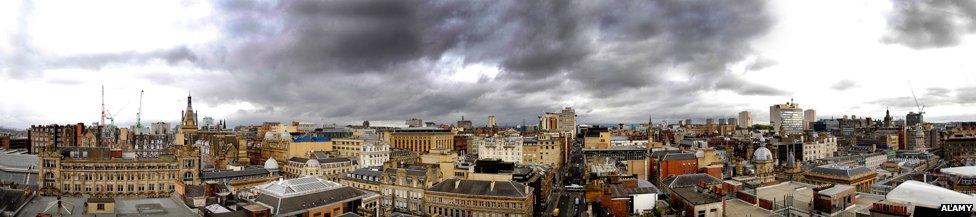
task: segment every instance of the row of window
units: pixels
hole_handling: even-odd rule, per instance
[[[112,173],[62,173],[62,180],[99,180],[97,181],[106,180],[147,180],[170,179],[174,179],[177,177],[176,173],[152,172],[146,172],[142,173],[130,173],[126,174]],[[54,174],[50,172],[45,174],[45,178],[50,179],[54,179]]]
[[[427,202],[433,202],[441,204],[456,206],[472,206],[488,208],[507,209],[521,209],[526,208],[524,201],[506,202],[489,201],[481,200],[459,199],[443,197],[428,197]]]
[[[157,183],[159,184],[154,184],[136,185],[130,184],[126,185],[122,184],[114,185],[116,184],[98,185],[85,185],[83,188],[81,184],[64,184],[61,190],[64,192],[84,192],[101,192],[134,192],[138,191],[139,192],[149,190],[147,191],[166,190],[173,191],[175,187],[171,184]]]

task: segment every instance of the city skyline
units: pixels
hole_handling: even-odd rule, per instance
[[[643,123],[650,115],[655,120],[673,120],[736,117],[739,111],[748,110],[756,123],[768,122],[768,106],[794,100],[804,109],[816,109],[819,118],[847,115],[880,118],[889,107],[895,119],[904,119],[906,113],[917,110],[912,91],[925,106],[927,122],[976,120],[976,114],[968,110],[976,100],[976,65],[966,57],[976,49],[976,12],[963,1],[939,2],[858,1],[785,2],[784,1],[658,1],[642,3],[594,2],[459,2],[445,3],[390,1],[285,2],[85,2],[7,1],[0,4],[0,90],[9,93],[0,98],[0,127],[25,128],[33,124],[98,122],[100,111],[100,86],[105,85],[107,109],[123,127],[135,122],[139,90],[145,90],[142,123],[157,121],[176,122],[190,92],[201,115],[227,120],[232,125],[291,120],[325,123],[355,123],[379,120],[402,121],[413,117],[448,124],[463,116],[479,124],[492,114],[500,125],[535,124],[540,114],[573,106],[582,123]]]

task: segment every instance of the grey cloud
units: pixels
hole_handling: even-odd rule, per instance
[[[858,83],[852,80],[845,79],[839,81],[831,86],[831,88],[838,91],[842,91],[859,87]]]
[[[218,90],[202,91],[216,101],[248,101],[263,105],[288,105],[274,111],[294,116],[345,118],[350,117],[397,119],[413,116],[454,119],[459,115],[493,114],[512,122],[551,109],[560,108],[575,95],[594,100],[594,108],[620,101],[615,98],[662,86],[661,72],[672,66],[686,67],[695,79],[687,83],[667,84],[672,88],[691,91],[661,95],[662,100],[676,95],[693,101],[701,91],[728,90],[745,95],[782,95],[785,91],[746,81],[727,73],[727,66],[742,60],[751,52],[750,41],[764,34],[773,22],[767,13],[764,1],[661,1],[639,2],[541,1],[454,2],[391,1],[299,1],[275,4],[220,2],[217,8],[226,43],[216,45],[221,51],[201,62],[245,74],[235,84]],[[458,56],[468,63],[478,62],[501,67],[502,73],[495,78],[471,84],[444,84],[441,78],[430,75],[434,62],[446,56]],[[641,117],[652,111],[646,108],[628,116]],[[279,88],[283,85],[314,88]]]
[[[753,56],[752,41],[766,33],[774,22],[763,0],[619,1],[366,1],[287,1],[279,2],[217,1],[213,18],[220,31],[220,39],[211,44],[190,49],[183,47],[144,53],[124,53],[52,58],[51,66],[97,68],[111,64],[141,64],[148,61],[163,60],[170,64],[190,63],[196,66],[229,74],[202,75],[194,79],[172,79],[163,74],[148,74],[145,78],[156,83],[190,88],[197,99],[213,103],[251,102],[262,110],[236,112],[232,118],[245,123],[267,120],[299,120],[400,119],[416,117],[432,120],[452,120],[461,115],[474,116],[496,115],[502,121],[514,123],[542,112],[587,101],[574,106],[592,120],[643,120],[651,113],[682,115],[705,111],[687,105],[702,105],[700,94],[710,91],[727,90],[743,95],[783,95],[789,92],[744,80],[729,72],[728,67]],[[501,72],[493,79],[482,78],[477,83],[456,83],[432,72],[457,70],[438,68],[437,62],[445,58],[461,58],[465,62],[499,66]],[[683,69],[693,78],[687,82],[670,82],[662,78],[663,71]],[[752,64],[757,68],[776,63],[760,59]],[[608,109],[625,112],[610,114],[600,112]]]
[[[28,35],[28,20],[33,12],[33,2],[29,0],[22,1],[21,7],[18,11],[18,17],[16,23],[16,28],[7,42],[12,49],[6,52],[0,49],[0,55],[4,56],[3,61],[0,65],[0,72],[14,78],[20,78],[36,72],[39,60],[39,54],[31,44],[30,35]]]
[[[756,71],[764,69],[775,65],[779,63],[778,62],[774,60],[766,58],[760,57],[748,65],[747,64],[746,70],[749,71]]]
[[[893,12],[889,14],[887,20],[890,32],[882,38],[882,42],[902,44],[917,49],[953,46],[960,43],[962,35],[969,34],[976,32],[976,1],[962,0],[923,0],[919,1],[899,0],[892,0],[894,4]]]
[[[966,104],[976,103],[976,87],[963,87],[965,88],[960,88],[956,90],[957,94],[955,99],[959,101],[957,103]]]
[[[938,87],[934,87],[932,88],[927,88],[926,91],[925,95],[929,97],[948,97],[948,95],[951,91],[951,90],[944,88]]]
[[[143,64],[153,60],[162,60],[171,65],[180,63],[185,61],[192,63],[197,61],[197,56],[188,48],[183,46],[164,50],[159,50],[147,52],[134,52],[110,53],[94,54],[76,55],[60,57],[50,57],[45,60],[45,66],[49,68],[59,68],[76,67],[96,70],[108,65],[117,64]]]
[[[961,104],[976,103],[976,87],[969,87],[959,88],[955,90],[955,96],[950,95],[952,91],[948,89],[939,87],[932,88],[927,88],[925,95],[916,95],[918,103],[916,105],[916,98],[914,98],[910,95],[900,97],[884,98],[868,102],[872,104],[888,106],[904,109],[916,109],[920,106],[931,107],[946,105]]]

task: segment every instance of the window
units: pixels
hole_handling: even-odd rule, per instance
[[[705,210],[700,210],[702,211],[698,211],[698,215],[696,216],[703,217],[705,216]]]
[[[97,210],[105,210],[105,204],[99,203],[97,205]]]

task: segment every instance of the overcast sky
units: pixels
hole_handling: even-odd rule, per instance
[[[645,122],[650,114],[655,120],[735,117],[736,112],[749,109],[759,123],[768,120],[768,105],[794,100],[803,107],[816,109],[822,119],[847,114],[882,118],[886,107],[898,118],[916,109],[912,89],[925,109],[928,121],[976,120],[976,1],[958,0],[925,1],[833,0],[818,1],[704,0],[662,1],[313,1],[258,2],[230,1],[12,1],[0,1],[0,126],[24,128],[32,124],[95,122],[100,118],[100,86],[105,85],[107,109],[121,126],[133,123],[139,106],[138,90],[145,90],[142,120],[176,122],[189,94],[194,97],[194,107],[203,115],[226,120],[230,125],[293,120],[342,124],[370,120],[403,120],[414,117],[443,123],[456,121],[462,115],[478,124],[494,114],[502,124],[534,123],[539,114],[568,106],[575,108],[582,122]]]

